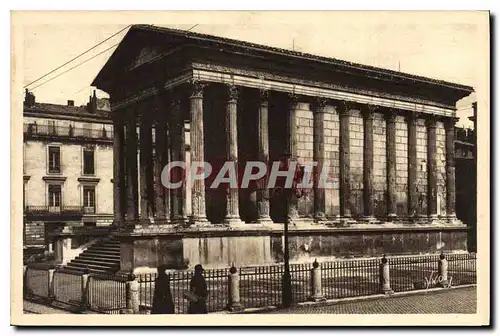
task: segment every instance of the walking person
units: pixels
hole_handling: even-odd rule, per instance
[[[167,267],[164,265],[160,265],[157,270],[158,270],[158,274],[155,283],[154,293],[151,314],[175,314],[174,309],[174,305],[170,287],[170,277],[166,273]]]
[[[202,265],[199,264],[195,266],[194,274],[190,282],[190,293],[193,294],[194,299],[190,300],[188,311],[189,314],[207,314],[207,308],[206,301],[208,294],[207,285],[203,275],[203,271]]]

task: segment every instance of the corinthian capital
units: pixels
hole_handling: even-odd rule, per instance
[[[237,101],[239,96],[240,90],[237,86],[233,85],[229,85],[228,88],[228,100],[231,101]]]
[[[328,99],[323,97],[319,97],[315,98],[311,105],[312,111],[317,112],[315,113],[323,112],[328,102]]]
[[[196,80],[191,80],[189,83],[189,88],[190,98],[203,98],[203,94],[204,90],[207,85],[207,83]]]

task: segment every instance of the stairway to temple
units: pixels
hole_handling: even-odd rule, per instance
[[[120,244],[118,240],[113,238],[107,238],[89,247],[66,265],[62,268],[69,270],[81,272],[88,268],[90,273],[99,274],[115,274],[120,268]]]

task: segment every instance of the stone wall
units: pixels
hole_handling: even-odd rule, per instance
[[[398,216],[405,217],[408,215],[407,193],[408,191],[408,127],[404,117],[402,116],[397,116],[396,121],[396,211]]]
[[[297,107],[296,114],[297,122],[296,120],[297,130],[297,152],[299,164],[305,164],[313,162],[313,114],[308,103],[299,103]],[[314,210],[314,196],[311,188],[311,191],[298,200],[298,212],[301,217],[312,217]]]
[[[325,213],[327,217],[334,217],[339,215],[339,184],[338,186],[339,174],[339,117],[333,106],[326,106],[325,123],[325,163],[330,165],[327,182],[333,184],[333,187],[325,190]]]
[[[351,196],[349,201],[350,205],[351,214],[354,218],[363,216],[363,140],[364,136],[363,127],[363,118],[358,110],[351,110],[350,114],[349,131],[350,142],[349,144],[350,166],[350,180]]]
[[[437,176],[437,201],[438,205],[437,207],[438,215],[443,216],[447,215],[446,214],[446,154],[445,135],[445,131],[443,122],[437,122],[436,135],[437,158],[436,159],[438,173]]]
[[[418,214],[425,216],[427,215],[427,166],[428,162],[427,157],[427,130],[424,119],[417,119],[417,165],[418,163],[417,172],[417,183],[418,205]]]
[[[374,191],[374,216],[383,218],[387,216],[386,194],[387,190],[386,161],[386,124],[384,117],[381,113],[377,113],[374,115],[373,126],[373,137],[374,141],[373,160],[373,169],[374,181],[373,185]]]

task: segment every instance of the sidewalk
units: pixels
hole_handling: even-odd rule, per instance
[[[476,286],[471,287],[461,288],[426,293],[384,298],[368,299],[361,301],[336,303],[319,305],[303,305],[292,308],[261,312],[267,314],[472,314],[476,313],[477,298],[476,293]]]
[[[58,309],[50,306],[32,302],[30,301],[24,300],[23,303],[23,312],[26,314],[72,314],[72,312],[67,310]]]

